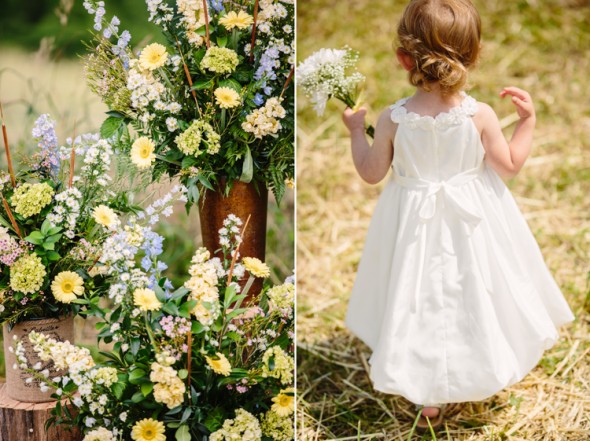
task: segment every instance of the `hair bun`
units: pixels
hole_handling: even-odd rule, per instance
[[[480,17],[469,0],[413,0],[407,6],[398,27],[398,37],[401,49],[413,58],[415,64],[409,74],[409,80],[415,86],[430,90],[430,84],[438,83],[443,94],[450,94],[461,90],[467,82],[468,69],[475,64],[479,56],[480,42]]]

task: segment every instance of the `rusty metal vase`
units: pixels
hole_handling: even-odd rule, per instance
[[[202,194],[199,203],[199,212],[203,244],[209,251],[213,255],[221,256],[218,231],[223,227],[223,222],[230,213],[239,217],[245,223],[250,215],[250,219],[240,248],[240,256],[245,257],[255,257],[264,262],[265,258],[267,220],[268,202],[268,191],[264,184],[245,183],[240,181],[234,182],[227,197],[220,189],[225,188],[225,181],[221,180],[219,184],[219,189],[215,191],[207,190]],[[256,296],[262,289],[262,279],[256,279],[249,292],[248,298]],[[248,276],[239,282],[243,289]]]

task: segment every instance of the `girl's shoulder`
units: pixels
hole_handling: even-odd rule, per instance
[[[461,124],[466,119],[472,117],[478,113],[481,104],[474,98],[464,92],[460,92],[463,98],[460,104],[444,112],[439,113],[435,116],[427,115],[422,115],[407,109],[406,104],[411,97],[406,97],[399,100],[389,107],[389,114],[391,121],[397,124],[403,123],[413,128],[415,127],[430,128],[434,126],[438,128],[444,128],[449,126]]]

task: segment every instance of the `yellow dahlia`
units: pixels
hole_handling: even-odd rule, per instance
[[[84,293],[83,279],[76,273],[71,271],[62,271],[54,279],[51,285],[52,292],[56,300],[62,303],[70,303],[80,295]]]
[[[234,89],[227,87],[218,87],[214,92],[217,104],[222,108],[232,108],[237,106],[241,103],[240,96]]]
[[[288,388],[280,391],[278,395],[272,398],[273,403],[271,410],[280,416],[288,416],[294,412],[294,388]]]
[[[218,352],[216,353],[217,359],[212,358],[208,356],[205,357],[208,364],[215,373],[225,376],[229,376],[231,372],[231,365],[223,353]]]
[[[266,278],[270,276],[270,268],[264,263],[257,258],[249,257],[245,257],[242,262],[247,271],[249,271],[253,276],[261,278]]]
[[[239,11],[237,14],[235,11],[231,11],[219,20],[219,23],[223,25],[228,31],[236,27],[240,29],[244,29],[253,24],[253,17],[244,11]]]
[[[164,65],[167,60],[168,56],[165,46],[158,43],[154,43],[145,47],[141,53],[139,60],[141,66],[145,69],[153,70],[158,68]]]
[[[118,218],[115,212],[110,208],[104,205],[100,205],[93,210],[93,217],[96,222],[108,228],[114,226],[117,222]]]
[[[134,304],[139,307],[143,311],[148,311],[159,310],[162,305],[159,300],[158,300],[154,291],[150,289],[146,288],[136,289],[133,294],[134,300]]]
[[[166,441],[165,430],[164,424],[158,421],[151,418],[146,418],[139,421],[133,426],[131,434],[131,438],[136,441]]]
[[[145,169],[150,167],[155,160],[155,153],[154,155],[155,144],[147,137],[144,136],[137,139],[133,144],[131,150],[131,159],[134,164],[140,169]]]

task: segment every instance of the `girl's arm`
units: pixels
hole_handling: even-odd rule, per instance
[[[531,151],[534,130],[536,119],[534,106],[530,95],[524,90],[514,87],[507,87],[500,92],[500,97],[511,96],[520,119],[508,144],[502,132],[498,118],[492,108],[484,103],[480,105],[479,119],[482,127],[481,136],[483,145],[486,152],[486,160],[499,175],[510,178],[514,177],[521,169]]]
[[[362,108],[355,112],[352,109],[348,108],[344,111],[343,120],[350,132],[351,136],[351,144],[353,160],[355,167],[363,180],[370,184],[375,184],[382,180],[386,175],[391,165],[393,158],[393,140],[395,136],[397,125],[392,122],[390,118],[391,110],[387,109],[381,113],[375,131],[375,138],[372,146],[369,145],[365,133],[365,119],[366,109]]]

